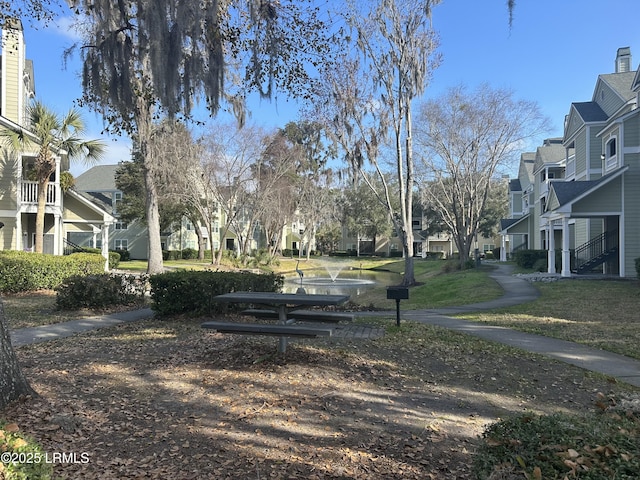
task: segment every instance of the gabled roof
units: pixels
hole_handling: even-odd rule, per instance
[[[596,102],[575,102],[571,104],[572,106],[585,123],[601,122],[605,122],[608,118],[608,116]]]
[[[566,157],[566,148],[561,144],[561,140],[554,142],[547,142],[542,146],[537,148],[536,153],[536,158],[533,170],[534,174],[538,172],[547,165],[552,164],[558,164],[564,161]]]
[[[582,181],[551,181],[549,184],[550,194],[549,201],[547,205],[551,207],[552,203],[558,204],[553,210],[559,209],[563,207],[568,206],[577,201],[594,192],[612,180],[618,177],[623,173],[628,170],[628,165],[614,171],[596,180]]]
[[[101,208],[107,211],[111,211],[113,208],[113,204],[112,197],[101,192],[88,192],[76,191],[77,194],[83,197],[93,203],[97,205]]]
[[[626,72],[603,74],[599,75],[598,80],[605,83],[625,102],[635,98],[635,94],[632,89],[632,86],[636,72],[632,71]],[[595,101],[596,92],[599,90],[595,87],[593,100]]]
[[[504,235],[505,234],[509,234],[508,230],[523,222],[529,222],[529,216],[531,215],[527,214],[519,218],[511,219],[500,219],[500,229],[501,229],[500,233]]]
[[[77,199],[77,200],[85,205],[92,210],[96,212],[103,217],[103,220],[107,223],[111,223],[115,222],[115,217],[112,215],[100,205],[97,204],[85,195],[71,189],[65,194]]]
[[[101,165],[95,166],[78,176],[75,180],[75,187],[78,192],[112,192],[117,190],[115,183],[115,173],[120,164],[116,164],[114,165]]]

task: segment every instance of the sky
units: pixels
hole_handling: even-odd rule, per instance
[[[572,102],[591,101],[598,74],[613,73],[617,48],[631,47],[633,69],[637,69],[640,58],[640,29],[638,25],[640,2],[634,0],[516,0],[513,22],[510,28],[506,0],[443,0],[433,11],[433,26],[440,36],[440,46],[443,62],[435,72],[424,98],[437,98],[449,88],[463,84],[472,89],[485,82],[495,88],[509,88],[517,99],[537,102],[543,114],[551,120],[552,130],[544,137],[562,137],[563,122]],[[73,43],[67,21],[62,19],[47,27],[34,28],[24,21],[27,57],[34,62],[37,98],[56,112],[65,113],[81,94],[80,65],[77,58],[63,67],[62,52]],[[256,101],[250,106],[252,113],[250,122],[266,127],[278,128],[298,119],[298,105],[281,94],[277,99]],[[88,129],[86,138],[103,138],[109,148],[102,163],[111,164],[130,159],[130,142],[127,138],[114,139],[102,134],[103,122],[94,112],[82,109]],[[91,167],[83,164],[74,164],[70,170],[76,176]],[[543,141],[543,137],[534,140],[526,149],[532,152]]]

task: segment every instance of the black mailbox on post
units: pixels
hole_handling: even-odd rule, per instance
[[[407,287],[395,286],[391,287],[387,287],[387,299],[391,299],[396,301],[396,308],[397,326],[400,326],[400,300],[409,298],[409,291]]]

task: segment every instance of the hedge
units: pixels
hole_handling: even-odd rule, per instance
[[[61,310],[74,310],[82,308],[104,308],[116,305],[129,305],[143,301],[146,289],[146,275],[138,275],[103,273],[90,275],[78,275],[69,277],[57,288],[56,307]]]
[[[104,273],[105,260],[101,255],[89,253],[76,253],[65,256],[60,256],[18,251],[0,251],[0,292],[8,292],[13,293],[39,290],[44,289],[54,289],[63,283],[68,277],[76,275],[86,275]]]
[[[210,315],[244,307],[233,308],[228,305],[213,301],[214,297],[221,294],[239,291],[260,291],[277,292],[281,290],[284,280],[282,276],[274,274],[257,274],[244,272],[175,271],[150,276],[151,292],[153,303],[152,308],[158,316],[181,314],[187,313],[197,315]]]
[[[515,254],[515,261],[518,266],[522,268],[529,269],[533,269],[536,264],[540,259],[546,261],[548,254],[546,250],[518,250]]]

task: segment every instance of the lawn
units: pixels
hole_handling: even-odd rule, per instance
[[[567,280],[550,283],[536,283],[542,295],[536,301],[502,310],[480,312],[459,316],[462,318],[515,329],[575,342],[640,359],[640,285],[638,281],[584,280]]]

